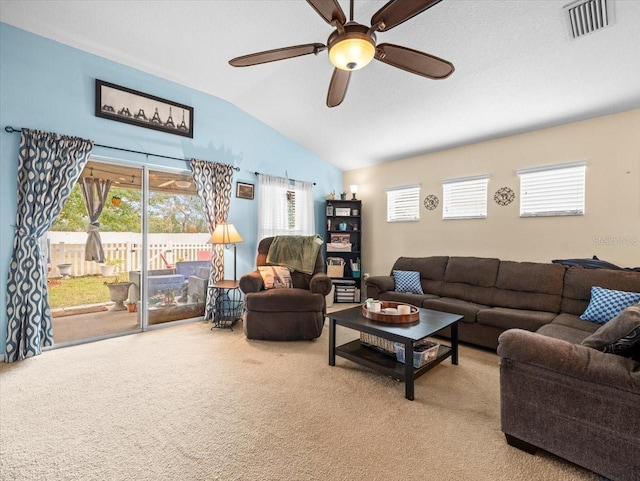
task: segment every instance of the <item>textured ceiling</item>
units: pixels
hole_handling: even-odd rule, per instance
[[[1,0],[0,21],[217,96],[232,103],[324,159],[345,170],[511,134],[640,107],[640,0],[609,0],[615,11],[615,25],[577,40],[568,39],[562,8],[569,0],[446,0],[390,31],[378,34],[378,42],[396,43],[452,61],[456,69],[450,78],[436,81],[413,75],[376,61],[352,75],[345,102],[331,110],[324,105],[332,69],[326,52],[252,67],[234,68],[226,63],[233,57],[263,50],[315,42],[325,43],[333,29],[303,0],[203,1],[27,1]],[[372,15],[386,0],[355,0],[355,20],[368,25]],[[348,1],[342,0],[342,6],[348,16]]]

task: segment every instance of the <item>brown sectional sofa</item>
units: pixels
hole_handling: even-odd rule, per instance
[[[504,261],[494,258],[432,256],[419,258],[399,257],[391,270],[419,271],[424,294],[411,294],[394,291],[395,285],[393,275],[369,277],[366,282],[367,296],[375,299],[405,302],[421,307],[454,313],[464,316],[459,325],[459,337],[461,341],[494,349],[498,347],[498,336],[507,329],[517,328],[549,335],[571,336],[577,332],[579,339],[582,332],[593,333],[600,325],[578,318],[589,304],[591,286],[627,291],[640,292],[640,272],[574,267],[566,268],[560,264]],[[448,336],[447,330],[439,333]]]
[[[510,444],[532,453],[539,447],[615,481],[639,481],[640,474],[640,362],[617,355],[604,353],[580,343],[598,329],[600,324],[579,319],[589,304],[592,286],[640,293],[640,272],[563,266],[554,264],[502,261],[495,259],[464,257],[436,257],[414,258],[400,257],[392,269],[420,271],[423,295],[394,292],[393,276],[370,277],[367,282],[367,297],[406,302],[423,307],[461,314],[465,317],[459,324],[459,340],[496,349],[500,356],[501,428]]]

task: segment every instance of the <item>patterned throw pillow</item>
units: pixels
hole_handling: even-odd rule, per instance
[[[634,329],[628,334],[612,343],[603,347],[601,350],[606,353],[609,353],[633,359],[633,360],[640,361],[640,326]]]
[[[625,308],[622,312],[612,319],[599,327],[595,332],[583,340],[581,344],[594,349],[601,350],[608,345],[613,344],[622,338],[628,335],[635,329],[640,328],[640,303]]]
[[[289,288],[293,287],[290,271],[287,267],[281,266],[259,266],[258,269],[263,280],[265,289],[280,288]]]
[[[598,323],[603,324],[615,317],[624,309],[636,303],[640,302],[640,293],[612,290],[595,286],[591,288],[591,297],[590,302],[586,310],[580,317],[581,319]]]
[[[420,281],[420,273],[416,271],[407,271],[393,270],[392,273],[395,280],[395,292],[403,292],[419,294],[423,294],[423,292]]]

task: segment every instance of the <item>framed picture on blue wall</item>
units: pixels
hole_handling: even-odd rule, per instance
[[[99,117],[157,130],[187,137],[193,138],[193,120],[194,108],[141,92],[96,79],[95,84],[95,115]]]
[[[254,184],[247,183],[238,181],[236,184],[236,197],[250,200],[254,198]]]

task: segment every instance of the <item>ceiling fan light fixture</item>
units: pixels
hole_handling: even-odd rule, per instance
[[[375,43],[371,36],[358,32],[347,32],[342,35],[337,36],[329,45],[329,59],[334,66],[339,69],[349,71],[357,70],[363,68],[371,62],[375,55]]]

